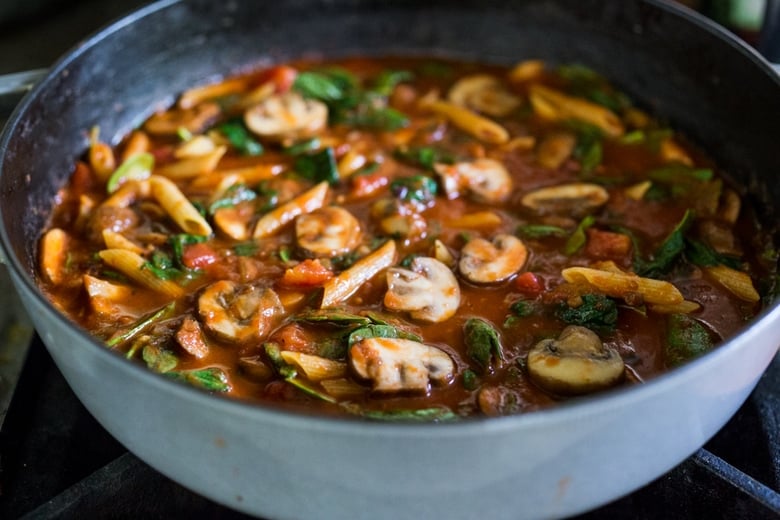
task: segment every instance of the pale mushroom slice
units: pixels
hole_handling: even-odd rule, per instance
[[[597,334],[582,326],[570,325],[563,330],[558,339],[546,339],[539,342],[532,348],[527,357],[527,370],[533,382],[542,388],[553,393],[565,395],[580,395],[605,389],[615,385],[623,378],[625,369],[624,361],[616,350],[604,345]]]
[[[458,266],[462,275],[471,282],[482,284],[499,282],[509,278],[520,270],[527,260],[528,252],[524,243],[514,236],[507,234],[498,234],[491,241],[481,238],[475,238],[468,241],[461,251],[461,256]]]
[[[495,117],[505,117],[521,105],[521,99],[510,92],[499,78],[488,74],[474,74],[459,79],[451,88],[448,93],[449,101],[460,106],[464,106]]]
[[[513,188],[512,178],[502,163],[496,160],[487,158],[482,158],[471,161],[465,161],[452,164],[436,163],[434,169],[440,177],[445,192],[448,198],[452,199],[464,194],[469,194],[476,202],[487,203],[499,203],[505,200],[510,194]]]
[[[442,322],[453,316],[460,304],[460,287],[452,271],[443,263],[431,257],[416,257],[411,264],[411,270],[400,267],[392,267],[387,270],[387,281],[388,289],[384,298],[384,305],[389,309],[397,311],[408,311],[412,318],[430,322]]]
[[[431,384],[447,385],[454,378],[455,364],[451,357],[439,348],[409,339],[372,337],[364,339],[352,345],[349,352],[349,362],[352,369],[360,378],[371,381],[373,390],[377,392],[386,393],[408,392],[413,393],[427,393]]]
[[[521,201],[522,205],[541,215],[550,214],[564,214],[575,218],[592,213],[609,201],[609,192],[599,184],[575,182],[566,184],[542,188],[526,194]]]
[[[296,92],[288,92],[283,94],[271,95],[247,110],[244,114],[244,120],[247,127],[258,136],[273,140],[298,139],[312,136],[316,134],[327,125],[328,110],[326,105],[320,101],[311,99],[306,99]]]
[[[358,220],[346,209],[334,206],[329,206],[298,216],[295,222],[296,239],[299,247],[308,254],[319,257],[332,257],[350,252],[360,244],[361,230]]]

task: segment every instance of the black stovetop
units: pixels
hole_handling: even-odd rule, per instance
[[[131,454],[107,433],[77,400],[38,338],[34,338],[0,436],[0,518],[180,518],[187,517],[237,519],[246,517],[196,495],[156,472]],[[780,517],[780,357],[776,358],[740,411],[705,447],[667,474],[629,496],[580,517],[584,519],[632,519],[721,518],[748,519]],[[55,7],[38,18],[0,23],[0,74],[50,65],[61,53],[97,27],[142,4],[144,0],[75,0],[55,2]]]

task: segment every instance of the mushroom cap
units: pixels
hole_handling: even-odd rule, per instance
[[[411,264],[411,269],[406,269],[399,267],[390,267],[387,272],[387,279],[388,289],[384,298],[384,305],[391,310],[408,311],[412,318],[432,322],[441,322],[453,316],[459,306],[461,294],[458,282],[451,270],[440,261],[430,257],[416,257]]]
[[[615,349],[604,346],[599,337],[592,331],[582,326],[570,325],[563,330],[558,339],[545,339],[536,344],[529,353],[527,359],[527,367],[529,375],[536,384],[546,390],[560,395],[580,395],[609,388],[621,380],[625,369],[623,360]]]
[[[296,92],[286,92],[288,93],[271,95],[247,110],[244,115],[244,121],[247,127],[258,136],[276,140],[305,138],[314,135],[326,126],[328,117],[328,110],[326,105],[320,101],[312,99],[306,99]]]
[[[454,378],[455,365],[451,357],[442,350],[436,347],[408,339],[372,337],[364,339],[353,344],[349,352],[350,365],[355,373],[363,379],[371,380],[375,391],[388,393],[399,392],[417,392],[427,393],[430,383],[447,384]]]

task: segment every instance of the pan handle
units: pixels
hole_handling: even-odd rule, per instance
[[[26,71],[0,75],[0,129],[5,119],[24,95],[31,90],[33,86],[44,78],[47,73],[47,69],[34,69]]]

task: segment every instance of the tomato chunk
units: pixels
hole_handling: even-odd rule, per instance
[[[334,276],[333,272],[322,265],[318,259],[307,259],[294,267],[286,270],[280,282],[283,287],[316,287],[321,285]]]
[[[218,254],[208,245],[204,243],[197,243],[185,247],[182,256],[182,262],[185,267],[192,269],[203,269],[210,265],[218,261]]]
[[[531,272],[525,272],[517,277],[515,280],[515,285],[518,290],[529,297],[535,297],[540,295],[544,290],[544,284],[542,278]]]

